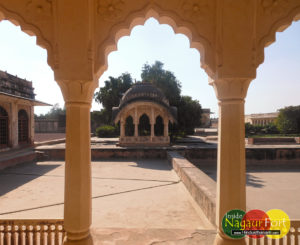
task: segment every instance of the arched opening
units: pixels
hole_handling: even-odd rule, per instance
[[[284,137],[292,139],[298,134],[285,132],[277,126],[281,125],[278,120],[281,109],[292,107],[297,108],[300,104],[299,94],[300,86],[299,79],[300,73],[299,69],[300,63],[300,50],[299,46],[300,36],[300,21],[278,27],[272,30],[272,35],[268,36],[268,46],[264,47],[263,57],[260,58],[262,63],[257,70],[257,78],[252,81],[248,90],[246,109],[246,114],[253,118],[253,122],[249,122],[249,126],[253,127],[253,131],[246,131],[248,139],[260,137],[258,138],[269,142],[264,144],[272,144],[275,149],[284,144]],[[299,192],[299,185],[295,184],[299,182],[299,172],[297,169],[292,176],[282,167],[261,164],[259,168],[250,167],[247,171],[247,207],[255,206],[260,209],[266,209],[270,208],[275,204],[271,201],[276,197],[276,193],[284,192],[285,198],[289,202],[276,202],[277,208],[285,210],[289,215],[290,219],[299,219],[299,213],[294,208],[297,198],[294,193]],[[292,128],[296,125],[291,124],[287,116],[282,122],[281,126],[288,128]],[[278,185],[275,193],[266,191],[274,187],[277,183],[287,183],[286,186]],[[264,203],[256,201],[258,196],[264,196]],[[293,116],[292,110],[288,112]],[[274,163],[279,160],[273,159]],[[275,33],[275,29],[280,32]],[[277,22],[279,24],[284,22]],[[276,137],[278,141],[274,140]],[[269,180],[274,179],[274,181]]]
[[[132,116],[128,116],[126,119],[125,128],[125,136],[134,136],[134,127],[133,120]]]
[[[18,140],[19,144],[24,144],[28,143],[29,129],[28,116],[25,110],[21,109],[18,113]]]
[[[156,122],[154,127],[155,135],[156,136],[163,136],[164,132],[164,125],[162,117],[160,115],[156,117]]]
[[[8,129],[8,115],[5,109],[0,106],[0,148],[4,148],[8,146],[8,139],[9,141],[8,134],[9,134]]]
[[[139,125],[138,128],[139,132],[139,136],[150,136],[151,132],[151,129],[149,117],[145,114],[144,114],[140,117],[139,121]]]

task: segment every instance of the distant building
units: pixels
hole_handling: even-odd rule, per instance
[[[255,114],[245,115],[245,123],[249,123],[253,125],[260,125],[262,126],[267,125],[271,123],[274,123],[276,119],[278,116],[279,112],[274,112],[272,113],[261,113]]]
[[[156,87],[151,83],[145,82],[140,82],[135,84],[129,89],[125,93],[121,100],[119,107],[114,107],[112,116],[115,123],[120,122],[120,138],[119,143],[121,146],[136,145],[138,146],[143,145],[170,145],[170,138],[168,134],[168,130],[169,122],[177,122],[177,108],[169,105],[169,102],[160,89]]]
[[[34,106],[48,106],[48,104],[35,100],[34,88],[32,86],[32,82],[17,77],[5,72],[0,71],[0,151],[4,148],[15,148],[21,146],[25,146],[32,145],[34,141]]]

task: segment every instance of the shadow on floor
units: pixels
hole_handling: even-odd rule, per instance
[[[265,181],[258,177],[250,173],[254,173],[263,172],[270,173],[274,173],[279,172],[286,173],[291,172],[295,173],[296,172],[300,172],[300,168],[294,168],[286,169],[275,168],[273,169],[269,167],[252,167],[248,169],[247,168],[246,177],[246,184],[247,186],[251,186],[257,188],[261,188],[265,186]],[[197,163],[197,167],[201,170],[207,175],[215,181],[216,181],[216,164],[212,164],[211,166],[206,165],[202,166],[198,164]]]
[[[141,159],[143,160],[135,159],[114,159],[112,160],[113,162],[132,163],[132,162],[138,164],[136,165],[130,165],[130,167],[137,168],[141,168],[159,170],[166,171],[170,171],[172,170],[172,166],[169,164],[167,160],[163,159],[159,159],[155,158],[156,159]],[[96,163],[101,163],[102,161],[106,162],[111,160],[107,159],[105,160],[94,160],[91,162]]]
[[[33,162],[31,163],[26,163],[17,165],[0,171],[0,196],[1,196],[27,183],[35,179],[40,177],[50,171],[62,165],[60,164],[37,164],[37,162]]]

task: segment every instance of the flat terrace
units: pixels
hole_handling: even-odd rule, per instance
[[[172,168],[166,160],[136,160],[132,161],[124,160],[114,160],[107,162],[92,162],[93,204],[92,214],[93,222],[92,226],[98,241],[104,242],[109,241],[117,241],[121,244],[149,244],[156,241],[175,240],[187,239],[187,245],[191,241],[195,242],[199,239],[214,239],[214,229],[202,211],[192,198]],[[23,164],[0,171],[0,219],[56,219],[63,218],[64,182],[64,162],[47,161],[49,162],[42,162]]]

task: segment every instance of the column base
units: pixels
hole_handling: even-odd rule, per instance
[[[64,239],[63,244],[64,245],[93,245],[93,239],[91,234],[88,235],[88,236],[82,239],[78,240],[72,240],[68,239],[67,235]]]
[[[214,243],[214,245],[246,245],[246,243],[245,238],[241,239],[230,239],[228,236],[228,238],[223,236],[218,233],[217,233]]]

